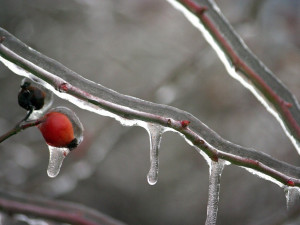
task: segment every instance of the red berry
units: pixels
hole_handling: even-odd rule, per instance
[[[47,114],[41,119],[44,120],[41,124],[37,125],[48,145],[50,145],[54,147],[64,147],[73,148],[77,146],[77,140],[74,136],[74,132],[72,123],[69,118],[65,114],[58,112],[51,112]]]

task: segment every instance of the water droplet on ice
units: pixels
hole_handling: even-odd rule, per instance
[[[59,173],[61,166],[65,157],[69,154],[70,150],[67,148],[59,148],[48,145],[50,154],[49,163],[47,171],[48,176],[52,178],[56,177]]]
[[[150,169],[148,173],[147,178],[149,184],[152,185],[156,184],[158,179],[159,159],[158,157],[160,144],[163,131],[163,129],[161,126],[153,124],[148,124],[147,127],[148,128],[147,130],[149,134],[150,142]]]

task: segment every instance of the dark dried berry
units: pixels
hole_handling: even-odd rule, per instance
[[[41,109],[44,105],[45,96],[45,92],[44,92],[40,89],[36,87],[32,86],[30,82],[25,82],[21,85],[21,89],[18,95],[18,102],[21,107],[27,110],[37,110]]]

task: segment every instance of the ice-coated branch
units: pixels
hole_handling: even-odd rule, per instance
[[[198,119],[189,113],[179,109],[170,106],[157,104],[121,94],[84,78],[57,62],[30,48],[5,30],[0,27],[0,37],[5,37],[5,39],[0,45],[0,60],[14,72],[17,74],[27,77],[40,83],[52,91],[58,96],[73,103],[79,107],[101,115],[112,117],[124,124],[129,126],[136,125],[146,128],[148,123],[161,125],[166,130],[174,131],[179,133],[192,145],[198,150],[214,160],[223,159],[231,163],[244,167],[252,172],[262,175],[266,179],[270,180],[281,186],[285,185],[292,186],[300,186],[300,168],[275,159],[270,156],[258,151],[236,145],[222,138]]]
[[[299,153],[300,155],[300,107],[298,101],[290,92],[258,58],[251,52],[243,41],[233,29],[221,12],[214,0],[167,0],[177,9],[184,13],[191,23],[199,29],[205,38],[215,51],[231,76],[239,81],[255,95],[258,99],[279,122]]]
[[[11,193],[0,191],[0,209],[11,214],[24,214],[60,222],[64,223],[80,225],[125,225],[125,224],[110,217],[99,212],[78,204],[66,202],[55,200],[50,200],[26,195]]]

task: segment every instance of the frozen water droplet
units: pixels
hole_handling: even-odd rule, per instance
[[[297,187],[285,187],[285,190],[284,188],[286,198],[287,210],[289,210],[293,208],[297,205],[298,207],[300,204],[300,189]]]
[[[149,134],[150,142],[150,169],[148,173],[147,178],[149,184],[152,185],[156,184],[158,179],[159,159],[158,157],[160,144],[163,131],[163,129],[161,126],[153,124],[148,124],[147,126],[147,130]]]
[[[50,155],[48,169],[47,168],[47,173],[49,177],[53,178],[57,176],[59,172],[64,159],[69,153],[71,151],[67,148],[60,148],[54,147],[49,145],[49,151]]]

